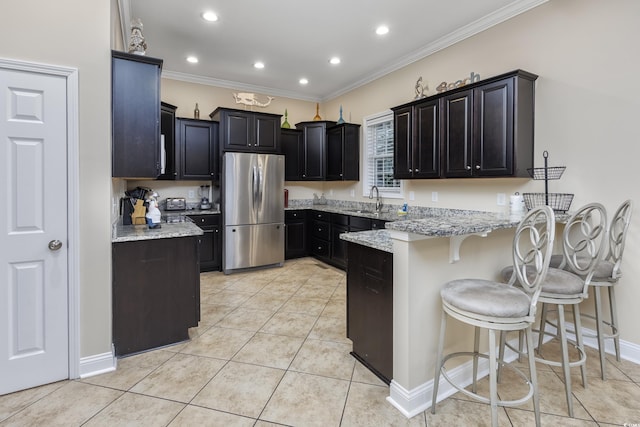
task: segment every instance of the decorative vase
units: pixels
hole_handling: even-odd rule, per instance
[[[200,113],[199,106],[198,108],[198,103],[195,104],[194,115],[194,119],[199,119]]]
[[[343,113],[342,105],[340,105],[339,114],[340,112],[339,120],[338,118],[337,124],[341,124],[345,123],[342,113]]]
[[[313,119],[314,121],[318,121],[322,120],[322,119],[319,114],[319,103],[316,103],[316,114],[314,118]]]
[[[147,47],[144,37],[142,33],[143,29],[142,21],[138,18],[131,20],[131,33],[128,48],[128,52],[139,55],[145,55]]]
[[[288,112],[286,108],[285,111],[284,117],[285,117],[284,121],[281,126],[283,128],[289,129],[290,128],[290,124],[288,122]]]

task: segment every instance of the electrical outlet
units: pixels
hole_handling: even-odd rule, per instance
[[[410,201],[414,201],[415,199],[415,193],[414,191],[410,191],[409,194],[409,199]]]
[[[432,192],[432,194],[431,199],[432,197],[432,202],[437,202],[438,200],[438,192],[434,192],[436,191]]]
[[[190,199],[194,199],[195,197],[195,191],[193,190],[189,190],[188,193],[188,198]]]
[[[350,192],[351,197],[355,197],[355,190],[353,189],[351,189]]]
[[[329,191],[329,195],[332,196],[333,196],[334,192],[333,189],[330,189]]]
[[[505,193],[497,193],[497,205],[500,206],[504,206],[506,202],[506,197]]]

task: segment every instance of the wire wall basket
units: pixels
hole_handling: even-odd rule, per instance
[[[552,167],[548,167],[548,153],[545,149],[543,153],[544,161],[544,167],[540,168],[529,168],[527,169],[531,177],[535,180],[545,180],[545,193],[523,193],[525,207],[530,210],[536,207],[546,205],[552,208],[554,212],[561,213],[568,211],[571,205],[574,195],[569,193],[549,193],[548,188],[548,181],[560,179],[566,168],[565,166]]]

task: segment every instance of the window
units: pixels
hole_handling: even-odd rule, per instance
[[[381,196],[393,198],[403,198],[401,181],[393,178],[394,135],[393,122],[393,112],[389,110],[388,111],[363,118],[363,124],[365,148],[363,195],[368,196],[373,185],[378,187]]]

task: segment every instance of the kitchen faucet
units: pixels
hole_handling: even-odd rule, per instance
[[[373,185],[370,190],[369,199],[373,199],[373,192],[375,188],[376,196],[375,210],[378,214],[380,212],[382,205],[378,187],[375,185]]]

